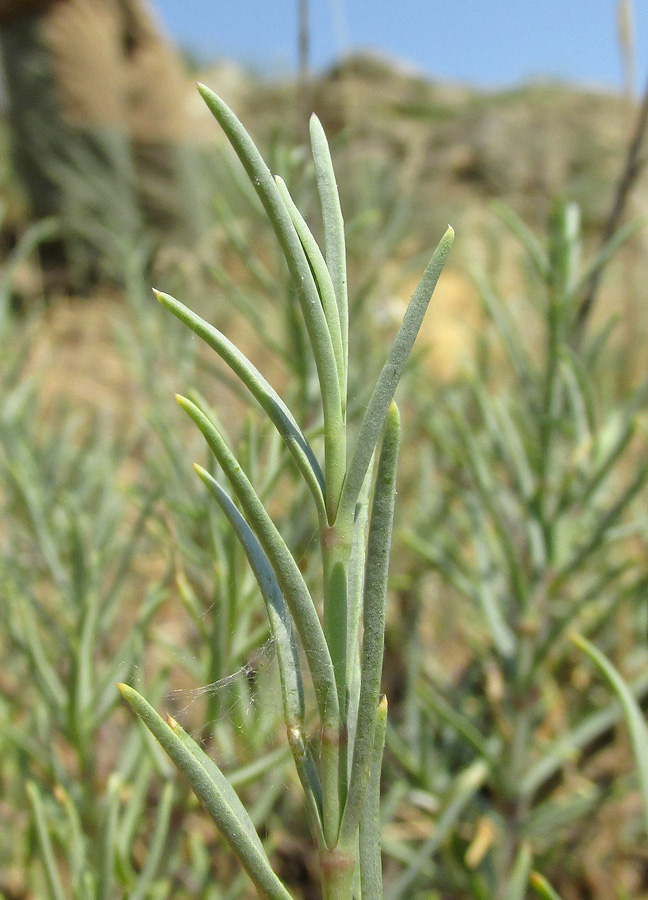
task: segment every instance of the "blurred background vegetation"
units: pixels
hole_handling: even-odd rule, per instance
[[[400,394],[405,430],[389,597],[385,687],[391,711],[383,781],[386,897],[419,900],[525,900],[530,867],[542,872],[564,900],[648,898],[648,856],[632,755],[620,705],[567,635],[578,629],[612,659],[640,702],[648,699],[646,363],[648,232],[632,222],[648,207],[648,176],[642,172],[632,186],[611,258],[598,257],[639,111],[633,99],[542,82],[496,93],[433,82],[377,57],[360,54],[307,81],[260,78],[226,62],[192,73],[222,95],[245,123],[273,169],[284,177],[307,217],[316,209],[314,179],[303,145],[305,104],[318,112],[332,145],[348,233],[352,327],[350,414],[358,419],[366,393],[430,250],[451,221],[459,240],[431,304],[415,359]],[[288,888],[300,899],[318,897],[316,866],[283,736],[271,646],[259,596],[240,549],[190,468],[193,460],[212,465],[173,401],[174,390],[198,389],[224,426],[309,578],[315,525],[306,515],[282,449],[224,372],[152,299],[150,286],[173,292],[241,346],[315,434],[320,424],[301,320],[263,217],[224,141],[188,86],[186,103],[195,114],[212,223],[192,250],[132,248],[122,288],[99,288],[87,297],[44,296],[35,251],[45,226],[32,223],[8,155],[8,122],[0,123],[4,253],[0,289],[0,753],[0,897],[100,900],[172,897],[217,900],[251,897],[251,889],[187,788],[146,734],[118,704],[115,681],[132,681],[205,743],[242,793]],[[605,263],[604,276],[584,333],[577,314],[595,266]]]

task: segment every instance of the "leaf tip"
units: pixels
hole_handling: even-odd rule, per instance
[[[209,472],[203,467],[197,463],[193,463],[193,468],[196,473],[201,479],[205,484],[213,480]]]
[[[124,683],[117,682],[116,686],[125,701],[130,704],[131,699],[133,694],[135,693],[134,689]]]

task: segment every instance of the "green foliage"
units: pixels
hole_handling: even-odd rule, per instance
[[[293,457],[313,497],[320,535],[322,619],[296,560],[217,425],[200,405],[180,396],[177,401],[197,425],[229,483],[241,512],[220,484],[203,467],[195,467],[241,539],[265,600],[279,662],[285,720],[289,743],[304,791],[320,858],[323,893],[326,900],[351,900],[355,878],[356,852],[361,815],[366,815],[358,863],[361,883],[377,897],[382,893],[379,860],[365,835],[376,835],[379,818],[378,788],[387,707],[379,701],[389,554],[393,516],[400,424],[393,397],[452,241],[451,229],[440,244],[414,296],[370,398],[353,449],[347,462],[347,406],[349,325],[343,224],[329,149],[319,121],[311,119],[311,139],[325,235],[324,257],[281,179],[274,179],[248,134],[228,107],[203,85],[199,90],[235,149],[266,212],[282,250],[303,316],[316,368],[323,415],[324,461],[322,467],[291,412],[249,361],[221,334],[168,295],[157,295],[165,306],[200,336],[228,364],[265,411]],[[269,865],[253,825],[223,776],[193,745],[187,746],[136,692],[124,685],[121,692],[187,778],[260,892],[267,897],[290,896]],[[295,648],[299,637],[314,689],[320,732],[319,746],[311,746],[306,731],[301,665]],[[368,489],[372,457],[380,442],[379,462],[370,507]],[[366,556],[364,576],[356,561]]]
[[[500,211],[503,219],[522,243],[531,275],[524,304],[519,310],[504,302],[484,273],[476,276],[487,320],[497,338],[498,359],[483,353],[481,366],[431,407],[423,427],[434,453],[434,500],[421,508],[420,525],[402,535],[405,543],[438,573],[442,603],[457,608],[456,623],[471,652],[462,686],[445,680],[440,671],[422,662],[411,682],[412,702],[419,711],[418,740],[432,742],[438,757],[430,775],[424,775],[425,758],[400,761],[435,791],[446,776],[451,787],[470,758],[486,763],[488,799],[471,803],[464,817],[487,816],[494,830],[493,847],[478,866],[457,865],[457,884],[469,885],[473,896],[523,896],[532,856],[545,865],[561,860],[560,837],[604,800],[604,791],[593,783],[587,792],[566,790],[560,775],[622,718],[621,708],[613,703],[601,708],[569,682],[577,679],[578,666],[566,636],[573,627],[602,638],[611,654],[621,649],[615,622],[628,613],[638,647],[647,578],[645,559],[647,524],[642,509],[648,475],[648,456],[641,440],[646,384],[617,399],[605,395],[603,372],[609,363],[600,333],[579,350],[573,344],[578,301],[592,271],[604,264],[637,226],[629,226],[587,266],[580,263],[581,235],[576,207],[557,204],[544,247],[509,210]],[[643,672],[624,696],[645,696],[645,656],[640,654],[632,666]],[[551,722],[559,696],[566,705],[558,730]]]
[[[608,325],[583,343],[574,332],[575,311],[588,280],[638,228],[632,222],[591,263],[580,262],[582,236],[575,208],[557,203],[546,238],[538,237],[505,208],[497,213],[522,246],[527,279],[522,298],[500,296],[490,275],[475,273],[484,309],[473,371],[447,388],[435,385],[421,358],[401,377],[452,237],[443,237],[389,351],[372,321],[388,267],[401,266],[408,211],[392,177],[371,178],[366,165],[337,187],[326,137],[315,119],[311,127],[313,161],[276,143],[268,150],[275,179],[232,112],[205,88],[202,93],[244,162],[217,154],[213,203],[220,217],[210,262],[183,259],[187,277],[171,273],[154,304],[146,282],[146,248],[134,248],[126,302],[113,325],[133,404],[120,422],[51,404],[29,351],[49,325],[36,308],[18,322],[8,312],[14,273],[46,231],[31,231],[1,274],[0,458],[0,787],[7,826],[0,837],[0,894],[79,900],[239,900],[253,895],[300,898],[314,872],[304,818],[308,818],[325,898],[554,898],[581,890],[576,844],[584,822],[637,787],[635,775],[606,780],[591,774],[597,748],[629,733],[645,804],[645,727],[640,705],[648,695],[646,650],[645,383],[630,390],[616,367]],[[628,815],[619,831],[627,855],[639,854],[645,828],[639,815]],[[406,433],[396,509],[394,492],[400,428],[393,397],[399,379]],[[400,524],[387,604],[387,569],[394,511]],[[246,343],[240,319],[251,325],[257,344]],[[217,823],[223,838],[205,820],[196,797]],[[597,679],[584,649],[616,696]],[[116,679],[133,711],[119,705]],[[175,406],[170,395],[196,384]],[[389,666],[382,672],[385,631]]]

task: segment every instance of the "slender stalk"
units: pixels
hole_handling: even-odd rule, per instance
[[[613,203],[606,222],[601,240],[601,247],[608,243],[617,231],[627,205],[632,190],[646,162],[641,152],[648,124],[648,83],[644,93],[634,132],[629,143],[624,167],[618,182]],[[579,341],[591,316],[597,298],[603,271],[602,266],[593,273],[577,312],[574,331],[576,343]]]

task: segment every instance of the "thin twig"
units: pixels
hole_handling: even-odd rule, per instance
[[[601,246],[605,245],[612,237],[616,231],[625,211],[631,191],[637,180],[646,161],[640,154],[645,137],[648,120],[648,85],[647,83],[634,132],[628,148],[624,169],[618,182],[613,204],[604,228],[601,240]],[[575,339],[578,344],[590,317],[598,295],[603,269],[599,268],[593,274],[585,290],[575,321]]]

